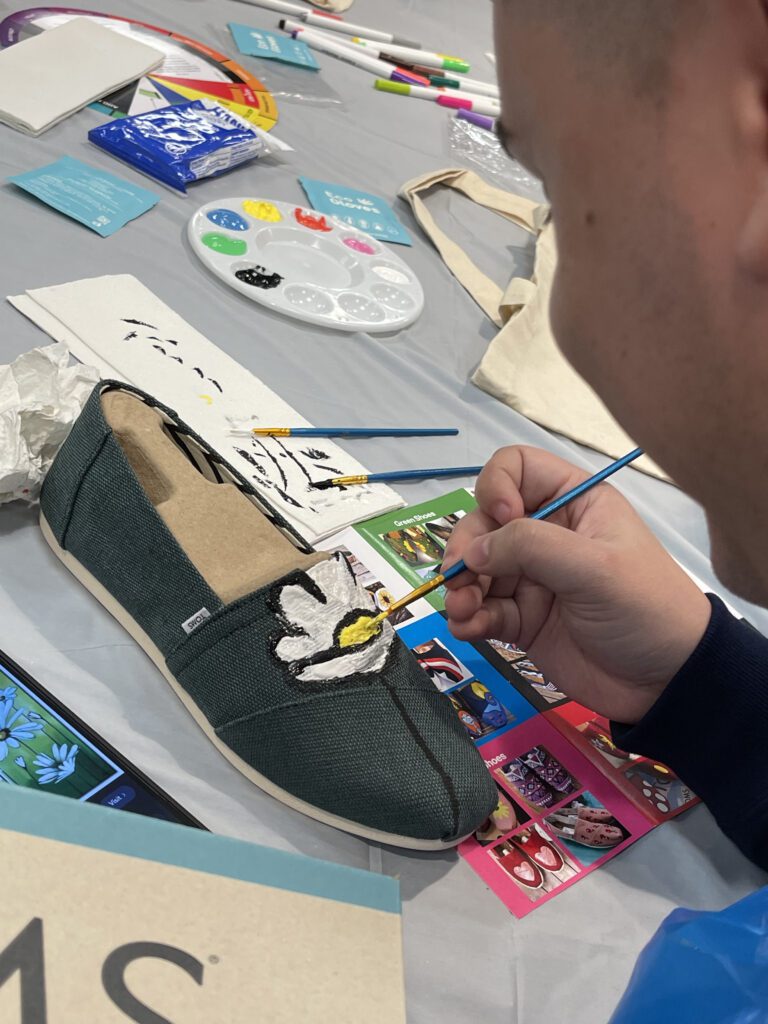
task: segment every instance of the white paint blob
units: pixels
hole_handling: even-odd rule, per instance
[[[286,635],[276,644],[276,656],[292,667],[325,654],[323,660],[303,667],[296,675],[303,681],[323,681],[350,676],[354,674],[378,672],[383,668],[395,634],[389,622],[384,620],[380,634],[363,647],[341,649],[336,640],[339,624],[355,610],[362,615],[378,613],[374,600],[363,588],[359,587],[343,555],[338,554],[310,568],[306,573],[323,593],[325,604],[299,584],[289,584],[282,588],[278,598],[281,616],[291,627],[301,631],[300,635]]]

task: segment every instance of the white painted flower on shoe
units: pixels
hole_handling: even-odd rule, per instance
[[[290,631],[276,643],[275,653],[300,680],[319,682],[348,677],[354,674],[378,672],[383,668],[394,637],[394,630],[386,620],[365,643],[354,646],[342,647],[340,638],[343,629],[362,616],[375,616],[378,612],[372,597],[358,585],[343,555],[337,554],[309,569],[306,574],[312,582],[309,587],[296,583],[288,583],[278,592],[279,614]]]

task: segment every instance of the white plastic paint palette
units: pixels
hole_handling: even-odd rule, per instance
[[[218,200],[202,206],[189,222],[189,237],[196,254],[211,271],[243,295],[278,312],[308,322],[348,331],[391,332],[410,325],[423,311],[424,297],[421,285],[409,267],[379,241],[337,219],[296,205],[245,196]]]

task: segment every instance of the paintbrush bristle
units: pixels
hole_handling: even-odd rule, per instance
[[[309,487],[316,489],[330,489],[334,487],[338,486],[333,479],[317,482],[311,482]]]

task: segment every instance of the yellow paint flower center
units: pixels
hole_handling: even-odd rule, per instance
[[[378,617],[363,615],[354,622],[342,629],[339,638],[339,644],[341,648],[345,648],[363,645],[381,632],[382,623]]]

